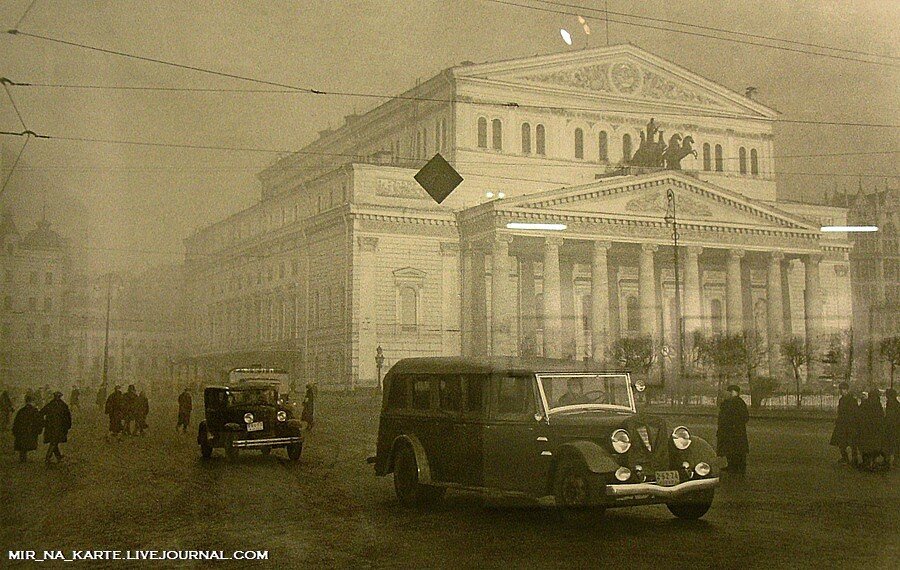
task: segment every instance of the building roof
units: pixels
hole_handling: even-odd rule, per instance
[[[38,224],[37,228],[27,233],[21,242],[20,247],[28,249],[64,249],[66,246],[66,240],[56,232],[50,228],[50,222],[43,218]]]

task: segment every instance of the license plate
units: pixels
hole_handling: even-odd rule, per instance
[[[254,422],[247,425],[247,432],[261,431],[264,429],[264,425],[262,421],[258,422]]]
[[[674,486],[679,484],[680,480],[678,471],[657,471],[656,474],[656,481],[658,485],[663,486]]]

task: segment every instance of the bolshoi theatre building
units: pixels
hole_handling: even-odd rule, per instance
[[[316,381],[323,388],[377,387],[376,350],[383,350],[383,372],[402,357],[435,355],[531,355],[610,362],[612,346],[619,338],[649,334],[669,361],[681,320],[685,335],[753,331],[768,348],[768,368],[775,374],[779,366],[779,341],[796,335],[820,344],[852,323],[847,235],[820,232],[821,226],[846,223],[846,209],[778,200],[773,127],[777,111],[631,44],[479,64],[464,61],[364,114],[348,116],[338,129],[322,131],[314,142],[260,172],[261,198],[255,205],[194,233],[185,240],[191,315],[188,354],[180,369],[190,377],[211,380],[229,366],[261,364],[288,367],[299,381]],[[439,205],[412,177],[438,152],[463,176],[463,182]],[[677,308],[673,221],[678,233],[677,260],[681,307]]]

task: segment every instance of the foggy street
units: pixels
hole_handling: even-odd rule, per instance
[[[257,452],[243,451],[237,464],[230,464],[218,450],[211,461],[201,461],[193,430],[185,435],[174,433],[174,410],[153,411],[148,436],[111,443],[103,442],[104,423],[91,407],[77,414],[63,464],[46,468],[36,452],[26,466],[16,464],[4,432],[2,464],[4,520],[0,541],[5,549],[176,549],[269,550],[269,563],[294,566],[383,567],[586,567],[618,562],[634,567],[735,568],[792,567],[801,559],[822,568],[887,568],[900,552],[900,477],[897,473],[862,473],[837,464],[834,450],[827,447],[830,422],[751,420],[749,470],[745,480],[725,475],[711,512],[700,522],[677,521],[662,505],[613,510],[589,524],[562,521],[554,509],[486,502],[473,494],[451,493],[431,511],[399,507],[389,478],[376,478],[364,459],[374,451],[378,400],[372,396],[323,395],[315,429],[308,438],[300,464],[290,464],[280,449],[266,458]],[[689,418],[701,436],[712,440],[713,419]],[[192,428],[200,418],[195,409]]]

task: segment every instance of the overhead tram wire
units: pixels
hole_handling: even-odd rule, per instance
[[[237,147],[142,141],[80,137],[73,137],[50,135],[37,135],[29,131],[21,133],[6,131],[0,131],[0,135],[15,136],[34,136],[41,139],[62,141],[125,145],[183,149],[230,151],[241,152],[254,152],[261,153],[341,157],[358,159],[364,156],[360,154],[308,151],[288,151],[276,149],[267,149],[256,147]],[[884,173],[868,174],[821,173],[778,172],[775,174],[784,175],[823,176],[830,177],[860,177],[893,178],[897,175]],[[550,184],[572,185],[569,182],[504,176],[490,174],[492,178],[518,181],[535,182]],[[500,163],[493,161],[460,161],[459,164],[478,164],[502,166],[516,166],[516,163]],[[400,157],[401,161],[426,163],[428,159],[416,157]],[[899,151],[876,151],[871,154],[893,154]],[[816,156],[839,156],[840,153],[830,154],[815,155]],[[579,165],[589,165],[593,163],[579,161]],[[729,157],[722,160],[739,160],[739,158]],[[793,155],[792,158],[800,158],[802,155]]]
[[[427,102],[481,104],[509,108],[531,108],[551,110],[597,111],[597,109],[566,107],[547,105],[530,105],[513,102],[488,102],[484,103],[434,97],[426,97],[400,94],[394,95],[362,92],[323,90],[236,74],[144,56],[36,34],[9,29],[8,33],[117,56],[209,74],[222,77],[272,86],[309,94],[329,96],[339,96],[386,100],[403,100]],[[824,121],[788,119],[776,120],[786,123],[823,125],[892,128],[900,127],[900,124],[869,123],[842,121]],[[738,115],[725,113],[695,113],[691,114],[658,112],[657,116],[683,116],[753,120],[770,120],[763,118],[743,117]],[[625,113],[630,111],[609,109],[609,112]],[[29,86],[29,84],[11,82],[15,86]],[[545,9],[534,7],[530,7],[539,10]],[[502,0],[487,0],[500,2]],[[523,7],[529,6],[514,4]]]
[[[780,50],[790,52],[869,64],[890,67],[900,68],[900,63],[882,62],[835,54],[816,52],[803,49],[768,44],[760,42],[723,37],[706,33],[682,30],[675,28],[631,22],[607,17],[608,21],[624,25],[682,34],[734,43]],[[484,0],[492,3],[557,14],[575,17],[579,16],[582,12],[567,11],[519,3],[508,0]],[[604,18],[600,16],[590,18],[595,20]]]
[[[18,153],[0,189],[0,198],[3,195],[7,187],[15,172],[20,160],[23,155],[31,136],[38,136],[34,132],[30,130],[26,124],[22,115],[8,87],[9,80],[3,78],[0,82],[3,86],[9,99],[22,126],[23,130],[21,133],[12,133],[25,138],[23,144]],[[1,134],[10,134],[4,132]],[[24,19],[24,16],[19,20]]]
[[[586,12],[598,14],[594,19],[604,20],[606,13],[639,20],[645,20],[729,34],[771,41],[787,43],[811,48],[836,51],[847,53],[900,61],[900,56],[895,56],[880,54],[858,50],[812,43],[773,36],[769,36],[691,23],[682,21],[608,10],[604,8],[597,8],[547,0],[531,0],[535,2],[580,10],[580,15]]]
[[[18,29],[21,25],[32,9],[36,3],[37,0],[32,0],[26,9],[13,27],[13,29]]]
[[[12,177],[30,139],[30,137],[26,136],[22,146],[13,163],[8,174],[5,179],[3,183],[2,187],[0,187],[0,196],[1,198],[7,187]]]

